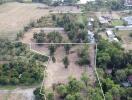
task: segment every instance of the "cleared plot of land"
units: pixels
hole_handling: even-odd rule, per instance
[[[51,8],[50,12],[53,13],[81,13],[81,9],[74,6],[57,6],[59,7],[55,7]]]
[[[77,55],[79,49],[83,48],[84,45],[75,45],[77,46],[73,46],[70,50],[70,52],[68,56],[67,54],[70,64],[68,67],[69,68],[65,68],[64,64],[63,63],[63,58],[66,56],[65,51],[63,46],[58,47],[55,53],[56,62],[54,64],[52,60],[51,59],[47,67],[46,74],[47,72],[47,77],[43,80],[45,80],[44,85],[47,88],[51,88],[53,84],[64,83],[64,84],[67,83],[70,76],[76,78],[78,80],[80,80],[81,77],[84,72],[86,72],[90,80],[90,83],[93,85],[96,80],[94,72],[94,56],[96,56],[92,53],[94,53],[94,48],[93,50],[94,46],[92,45],[91,44],[88,50],[90,55],[89,54],[91,65],[92,66],[88,65],[85,65],[81,66],[76,63],[76,61],[80,60],[79,59],[78,54]],[[46,55],[49,55],[48,45],[37,46],[36,44],[36,46],[32,44],[32,49],[36,51],[41,53],[45,52]]]
[[[123,42],[123,46],[125,49],[126,50],[132,50],[132,38],[130,36],[131,31],[118,31],[117,34],[120,38],[121,36],[121,38]]]
[[[14,90],[0,90],[0,100],[33,100],[34,99],[33,90],[35,89],[22,89],[18,88]]]
[[[120,38],[121,36],[121,38],[123,41],[123,43],[128,44],[126,43],[131,43],[132,42],[132,38],[129,36],[131,32],[132,31],[118,31],[117,34]]]
[[[47,9],[41,9],[38,7],[46,7],[45,5],[41,4],[36,4],[32,3],[30,4],[18,3],[14,2],[16,3],[7,3],[0,6],[0,35],[5,35],[7,34],[9,36],[16,35],[16,31],[17,33],[18,31],[23,29],[24,26],[30,23],[30,22],[39,18],[42,16],[46,16],[48,14],[49,10]],[[10,34],[11,33],[13,34]]]
[[[108,16],[113,18],[111,19],[120,19],[120,17],[119,12],[116,12],[112,11],[112,13],[108,12],[95,12],[95,13],[97,17],[102,16]]]

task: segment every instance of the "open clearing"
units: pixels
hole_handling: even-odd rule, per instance
[[[0,24],[0,35],[12,35],[10,36],[16,35],[16,34],[18,31],[23,29],[23,27],[30,23],[30,22],[39,18],[42,16],[45,16],[49,14],[49,10],[47,9],[41,9],[38,7],[47,7],[46,5],[42,4],[30,3],[32,4],[19,3],[13,2],[15,3],[7,3],[0,6],[0,21],[1,19]]]
[[[0,90],[0,100],[33,100],[34,98],[33,92],[35,88],[29,89],[24,89],[16,88],[18,89],[10,90]]]
[[[132,38],[128,35],[130,35],[131,31],[118,31],[117,34],[120,38],[121,37],[123,43],[123,47],[127,50],[132,50]]]
[[[66,54],[65,53],[64,47],[62,46],[58,47],[55,53],[56,62],[54,64],[52,60],[50,60],[46,70],[47,76],[44,82],[44,86],[47,88],[51,88],[53,84],[64,83],[64,84],[68,82],[69,77],[73,77],[79,80],[80,80],[81,76],[84,72],[86,72],[90,80],[91,85],[93,85],[96,80],[95,74],[94,71],[94,53],[93,55],[94,51],[94,45],[90,45],[88,51],[89,51],[89,55],[91,64],[91,67],[90,65],[80,66],[75,62],[79,60],[78,53],[77,55],[78,50],[80,50],[85,46],[83,45],[75,45],[77,46],[72,46],[72,49],[71,47],[70,52],[68,56],[67,54],[70,64],[67,69],[64,66],[63,61],[62,61]],[[41,53],[45,52],[46,55],[50,55],[49,54],[48,46],[50,45],[45,44],[41,46],[37,46],[36,44],[33,45],[32,43],[32,49],[36,51]]]

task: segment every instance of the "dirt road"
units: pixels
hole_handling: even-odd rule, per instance
[[[34,100],[34,96],[33,92],[35,88],[24,89],[18,88],[14,90],[0,90],[0,100]]]

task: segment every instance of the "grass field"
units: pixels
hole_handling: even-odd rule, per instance
[[[120,38],[121,37],[123,44],[124,49],[125,47],[125,50],[132,50],[132,38],[130,36],[131,31],[118,31],[117,34]]]
[[[121,36],[121,38],[123,41],[123,43],[128,44],[126,43],[131,43],[132,42],[132,38],[129,36],[131,32],[132,31],[118,31],[117,34],[120,38]]]
[[[1,5],[0,6],[0,21],[1,19],[0,24],[0,35],[12,36],[16,35],[16,34],[18,31],[23,29],[23,27],[30,23],[30,22],[39,18],[42,16],[46,16],[48,13],[49,12],[48,9],[39,9],[39,7],[45,7],[45,5],[36,3],[37,4],[31,3],[32,4],[19,3],[13,2],[15,3],[8,3]]]
[[[124,22],[121,20],[114,20],[111,22],[112,26],[122,26]]]

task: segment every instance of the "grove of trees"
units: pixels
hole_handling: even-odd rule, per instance
[[[130,100],[132,99],[132,95],[128,92],[132,91],[131,85],[130,87],[122,87],[122,83],[125,82],[129,83],[128,80],[128,76],[132,75],[132,51],[127,51],[127,52],[123,49],[119,43],[111,43],[106,40],[103,40],[101,39],[98,44],[97,57],[97,66],[99,69],[99,71],[98,72],[101,78],[101,79],[103,90],[105,94],[107,99],[110,100]],[[110,70],[111,70],[111,72],[107,72]]]
[[[1,60],[0,67],[0,85],[29,85],[41,82],[43,78],[43,70],[45,70],[45,67],[41,62],[44,62],[48,60],[49,59],[45,56],[39,55],[30,51],[26,45],[21,43],[22,42],[11,43],[10,41],[6,40],[0,40],[0,62]],[[39,60],[40,62],[38,62]]]

